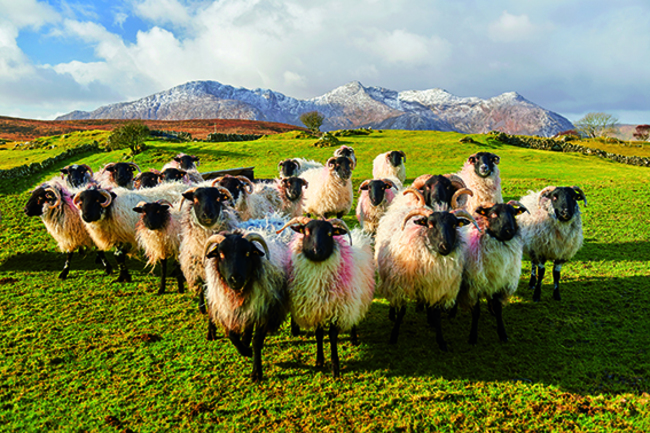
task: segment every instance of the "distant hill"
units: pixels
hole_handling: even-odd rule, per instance
[[[356,80],[337,88],[321,96],[306,100],[299,100],[268,89],[254,89],[237,88],[214,81],[194,81],[130,102],[125,102],[103,106],[91,112],[75,111],[59,117],[55,120],[104,119],[140,119],[163,120],[200,119],[206,118],[241,119],[277,122],[302,126],[298,116],[304,112],[316,110],[325,115],[325,121],[322,130],[364,127],[391,129],[454,131],[466,133],[482,133],[498,130],[512,134],[550,136],[573,127],[570,121],[558,114],[547,110],[527,100],[515,92],[506,93],[486,100],[475,97],[457,97],[441,89],[397,91],[376,87],[365,87]]]

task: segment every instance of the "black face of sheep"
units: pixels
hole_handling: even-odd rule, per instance
[[[341,156],[339,157],[334,157],[330,158],[327,162],[327,166],[329,170],[335,172],[340,179],[345,180],[350,179],[352,172],[352,161],[347,157]]]
[[[285,195],[287,199],[293,202],[301,198],[303,191],[303,187],[307,187],[308,183],[303,179],[299,177],[290,177],[282,179],[282,186]]]
[[[182,181],[186,175],[187,171],[174,168],[168,168],[163,170],[161,174],[161,178],[163,182],[167,182]]]
[[[441,255],[445,256],[454,251],[458,244],[457,240],[458,238],[457,228],[470,224],[469,220],[465,218],[459,218],[452,214],[447,212],[434,212],[428,216],[412,220],[416,224],[428,228],[428,236],[432,247]]]
[[[152,188],[158,185],[161,181],[160,174],[155,172],[143,172],[136,177],[135,181],[137,189],[144,188]]]
[[[199,162],[199,158],[196,156],[181,154],[174,157],[173,160],[178,163],[180,168],[184,170],[188,170],[196,168]]]
[[[238,292],[243,291],[257,270],[261,269],[261,258],[266,254],[254,243],[246,239],[240,234],[226,234],[221,242],[213,244],[208,250],[206,254],[206,258],[212,258],[217,260],[217,269],[223,280],[232,290]]]
[[[485,217],[486,227],[486,232],[491,236],[502,242],[506,242],[512,239],[517,234],[518,226],[515,217],[529,210],[518,204],[510,204],[515,202],[510,202],[507,204],[497,204],[490,207],[480,207],[476,209],[476,213]]]
[[[292,159],[288,159],[279,162],[278,165],[282,177],[289,177],[296,176],[300,168],[300,164],[296,161]]]
[[[484,152],[479,152],[469,157],[468,160],[474,167],[474,171],[479,177],[484,178],[490,176],[495,169],[496,165],[498,165],[501,159],[496,155],[492,153]]]
[[[218,183],[220,187],[226,188],[231,194],[235,202],[238,200],[241,193],[246,190],[246,185],[243,181],[236,177],[232,176],[224,176]]]
[[[150,230],[157,230],[161,229],[166,225],[170,218],[170,204],[163,202],[155,202],[151,203],[142,203],[132,209],[134,211],[142,214],[142,220],[145,227]]]
[[[81,212],[82,219],[88,223],[99,221],[105,214],[110,207],[112,200],[116,197],[115,193],[101,189],[91,188],[78,193],[74,198],[74,203]]]
[[[450,205],[452,197],[456,191],[451,182],[447,177],[440,175],[435,175],[428,179],[423,186],[422,191],[424,197],[427,205],[431,207],[435,204],[445,204]]]
[[[312,220],[306,224],[292,225],[291,229],[304,235],[303,242],[303,253],[310,261],[320,262],[328,259],[334,251],[334,236],[341,236],[348,233],[344,228],[333,226],[330,222],[323,220]]]
[[[123,187],[128,187],[134,179],[134,172],[139,169],[136,164],[132,163],[126,163],[120,162],[118,163],[110,164],[104,169],[111,173],[113,179],[118,186]]]
[[[572,220],[577,210],[577,200],[585,200],[584,195],[580,189],[576,187],[557,187],[548,193],[543,194],[543,196],[549,198],[552,204],[557,219],[562,222],[567,222]]]
[[[89,182],[92,177],[93,172],[88,165],[84,164],[82,165],[74,164],[60,169],[61,174],[66,177],[70,185],[76,188],[82,187],[84,185]]]
[[[373,206],[377,206],[383,202],[385,195],[385,191],[390,188],[394,186],[394,184],[381,180],[371,180],[369,181],[364,181],[360,187],[360,190],[367,190],[370,201]]]
[[[229,200],[229,197],[218,189],[211,187],[202,187],[186,191],[183,195],[184,199],[191,201],[197,219],[200,224],[205,227],[212,227],[218,220],[223,207],[223,202]]]
[[[49,188],[39,187],[33,191],[24,208],[24,212],[26,216],[41,216],[43,213],[43,208],[45,203],[50,203],[48,204],[53,205],[57,202],[57,198],[55,195]]]
[[[389,162],[393,167],[397,167],[401,165],[402,164],[402,160],[406,161],[405,155],[403,151],[390,151],[392,152],[388,153],[387,158]]]
[[[341,156],[346,157],[353,159],[352,158],[354,154],[354,150],[352,148],[345,146],[343,146],[337,150],[337,156]]]

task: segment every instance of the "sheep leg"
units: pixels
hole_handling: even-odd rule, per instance
[[[358,331],[356,325],[354,327],[353,325],[350,331],[350,343],[354,346],[358,346],[360,343],[358,337]]]
[[[167,258],[161,260],[161,276],[160,280],[159,285],[158,295],[161,295],[165,293],[166,287],[167,261]]]
[[[265,326],[261,327],[258,327],[255,332],[253,342],[253,369],[251,375],[251,381],[256,382],[262,381],[263,377],[262,368],[262,361],[261,354],[264,343],[264,340],[267,333],[267,330]],[[252,326],[249,333],[252,334]]]
[[[106,275],[110,275],[112,273],[113,269],[110,263],[106,258],[104,251],[97,251],[97,253],[95,261],[96,264],[102,264]]]
[[[203,286],[201,287],[198,294],[197,299],[199,310],[201,314],[206,314],[207,310],[206,307],[206,303]]]
[[[449,310],[448,317],[451,319],[455,318],[457,314],[458,310],[458,302],[456,302],[453,307]]]
[[[436,340],[439,347],[441,351],[446,352],[447,350],[447,345],[442,334],[441,316],[441,312],[442,312],[440,307],[435,307],[427,306],[427,317],[429,325],[433,327],[435,331],[436,335]]]
[[[531,277],[529,283],[529,288],[530,290],[534,290],[537,280],[537,263],[533,261],[531,261]]]
[[[185,279],[180,267],[180,264],[177,263],[173,271],[172,270],[172,275],[176,277],[178,289],[178,293],[185,293],[185,289],[184,284]]]
[[[66,260],[64,266],[62,270],[58,276],[58,278],[62,280],[66,279],[69,273],[70,268],[70,264],[73,254],[72,250],[71,252],[66,253]]]
[[[388,344],[396,344],[398,339],[400,327],[406,311],[406,307],[404,306],[397,311],[393,328],[391,332],[391,336]]]
[[[490,306],[490,310],[495,317],[497,322],[497,331],[500,341],[507,342],[508,338],[506,333],[502,315],[502,307],[501,296],[498,294],[487,301]]]
[[[294,336],[299,336],[301,333],[299,325],[296,323],[293,317],[291,317],[290,321],[291,335]]]
[[[415,311],[418,313],[424,312],[426,307],[424,303],[425,302],[418,301],[416,304],[416,306]]]
[[[123,247],[119,247],[115,253],[115,257],[118,264],[119,274],[118,278],[117,278],[116,282],[120,283],[131,282],[132,280],[130,275],[126,266],[126,252]]]
[[[538,272],[537,281],[533,295],[533,301],[535,302],[539,302],[541,298],[541,290],[542,282],[545,272],[545,266],[543,262],[538,264]]]
[[[207,340],[209,341],[213,341],[217,339],[217,329],[211,317],[208,317],[208,325]]]
[[[561,275],[561,270],[563,262],[561,261],[554,261],[553,275],[554,289],[553,294],[553,298],[558,301],[562,300],[561,299],[559,288],[559,284]]]
[[[322,327],[318,327],[315,332],[316,336],[317,346],[316,367],[321,369],[324,365],[323,341],[324,334],[324,330]]]
[[[228,337],[233,344],[237,350],[239,354],[245,357],[252,357],[253,355],[252,351],[250,346],[245,346],[242,342],[240,338],[240,334],[232,330],[228,330]]]
[[[477,345],[478,335],[478,323],[480,315],[480,300],[478,300],[475,305],[471,309],[472,317],[472,321],[469,340],[469,344],[473,345]]]
[[[329,328],[329,333],[331,352],[331,364],[332,373],[334,378],[338,378],[340,374],[340,370],[338,350],[338,342],[339,328],[332,324]]]
[[[242,344],[246,346],[246,347],[250,347],[252,338],[253,338],[253,325],[250,326],[246,328],[245,328],[241,338]]]
[[[396,315],[396,311],[395,307],[391,307],[393,306],[389,307],[389,320],[394,322],[395,320]]]

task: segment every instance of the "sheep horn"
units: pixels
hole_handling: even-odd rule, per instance
[[[90,166],[86,164],[82,164],[81,166],[86,168],[88,172],[89,171],[92,177],[94,175],[94,173]]]
[[[447,174],[443,176],[445,177],[450,180],[450,181],[455,188],[458,189],[466,188],[466,184],[465,183],[461,177],[455,174]]]
[[[225,236],[221,234],[216,234],[208,238],[205,245],[204,252],[203,256],[205,257],[209,251],[209,250],[214,244],[218,244],[225,240]]]
[[[61,195],[59,191],[54,188],[50,186],[49,186],[45,189],[46,193],[48,191],[50,191],[55,195],[56,199],[55,203],[52,206],[50,206],[55,208],[60,206],[62,202]]]
[[[268,246],[264,238],[258,233],[247,233],[243,238],[251,242],[255,241],[259,243],[263,248],[265,252],[267,259],[270,259],[270,254]]]
[[[105,165],[104,166],[100,171],[100,172],[104,172],[108,170],[110,168],[114,167],[116,163],[109,163]]]
[[[571,188],[579,194],[579,196],[577,200],[582,200],[584,203],[586,208],[587,206],[587,201],[586,196],[580,187],[576,186],[572,186]]]
[[[80,203],[81,201],[80,194],[76,194],[73,199],[73,203],[76,208],[80,209]]]
[[[294,159],[292,160],[298,167],[298,169],[301,169],[301,165],[298,160]]]
[[[359,188],[358,192],[360,193],[363,188],[364,187],[368,185],[372,181],[369,179],[364,181],[363,181]]]
[[[463,217],[468,219],[474,224],[480,234],[481,230],[477,222],[473,216],[467,211],[462,209],[458,209],[451,212],[454,216],[459,217]]]
[[[530,213],[527,208],[518,201],[512,200],[506,203],[516,208],[518,207],[522,209],[526,212]]]
[[[190,192],[195,192],[198,188],[199,187],[194,187],[192,188],[188,188],[190,189],[185,190],[183,194]],[[182,209],[182,206],[185,200],[186,200],[184,196],[185,195],[183,195],[180,202],[179,207],[179,209]]]
[[[113,198],[111,194],[107,191],[105,190],[98,190],[99,193],[106,198],[106,201],[104,203],[100,203],[101,206],[105,208],[111,205]]]
[[[329,220],[328,221],[335,227],[337,227],[345,229],[347,233],[349,238],[350,246],[352,246],[352,239],[349,227],[347,225],[343,220],[334,218]]]
[[[161,204],[166,204],[170,207],[173,208],[173,204],[169,201],[165,199],[160,199],[155,202],[157,203],[163,205]]]
[[[336,160],[336,158],[335,157],[331,157],[327,160],[326,165],[329,169],[330,167],[330,171],[332,169],[331,167]]]
[[[457,199],[462,195],[468,195],[472,196],[474,195],[472,191],[470,189],[466,188],[462,188],[462,189],[457,190],[452,197],[451,202],[451,206],[454,210],[458,207]]]
[[[422,189],[426,183],[433,175],[427,174],[423,174],[414,180],[411,186],[411,188],[420,189]]]
[[[298,223],[304,225],[306,225],[310,220],[311,222],[311,218],[304,216],[297,216],[299,217],[295,217],[288,222],[280,229],[276,231],[276,234],[280,234],[283,230],[292,225]]]
[[[549,186],[540,191],[539,198],[539,202],[538,202],[540,205],[543,198],[547,198],[547,195],[556,189],[556,187],[554,186]]]
[[[418,206],[422,207],[426,205],[426,201],[424,197],[420,191],[411,187],[406,189],[405,189],[402,194],[404,195],[408,194],[412,194],[415,195],[418,200]]]
[[[404,230],[406,225],[409,220],[415,216],[421,215],[422,216],[428,217],[430,215],[434,213],[431,209],[421,207],[416,209],[415,209],[408,213],[405,217],[402,224],[402,230]]]
[[[246,177],[241,175],[235,177],[247,185],[248,188],[247,189],[248,194],[251,194],[253,191],[254,186],[253,185],[252,181]]]
[[[224,175],[226,176],[221,176],[214,179],[211,184],[210,186],[213,187],[215,187],[215,184],[220,182],[226,177],[230,175]]]
[[[131,166],[136,168],[140,174],[142,172],[139,166],[133,162],[127,162],[127,164]]]

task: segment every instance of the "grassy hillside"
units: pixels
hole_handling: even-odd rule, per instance
[[[355,187],[371,175],[372,159],[379,153],[400,148],[406,152],[409,181],[421,174],[456,172],[469,154],[484,150],[500,155],[504,198],[510,199],[549,185],[580,185],[590,203],[583,209],[585,244],[574,260],[563,267],[562,302],[552,301],[549,271],[540,303],[534,303],[526,282],[530,262],[525,261],[518,293],[503,311],[510,342],[499,344],[494,321],[483,306],[477,346],[467,344],[471,317],[466,311],[442,323],[450,352],[440,352],[422,314],[409,305],[398,346],[387,345],[390,332],[387,301],[377,298],[360,327],[360,347],[351,347],[346,335],[339,347],[343,377],[334,381],[328,370],[316,370],[314,334],[292,337],[287,326],[266,341],[263,359],[266,380],[258,386],[249,384],[250,360],[239,357],[228,339],[205,340],[206,325],[189,294],[170,293],[156,297],[157,274],[143,268],[142,261],[129,260],[134,283],[113,284],[94,263],[94,256],[76,257],[68,281],[55,280],[64,261],[40,220],[24,216],[22,209],[33,187],[57,174],[56,169],[25,180],[0,183],[0,208],[2,215],[0,266],[0,424],[8,431],[251,431],[421,431],[650,431],[650,290],[650,219],[647,214],[649,170],[588,157],[487,144],[459,144],[460,133],[385,131],[363,136],[345,137],[343,143],[354,147],[360,164],[354,173]],[[274,177],[278,161],[294,155],[325,161],[334,149],[316,149],[311,142],[279,136],[252,142],[168,144],[151,143],[151,149],[135,159],[143,169],[160,167],[179,151],[200,155],[202,171],[253,165],[257,177]],[[68,161],[87,163],[94,169],[122,157],[119,151]],[[474,140],[485,143],[487,137],[475,134]]]

